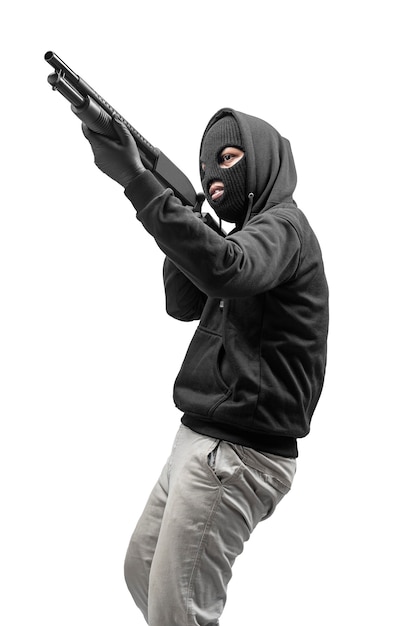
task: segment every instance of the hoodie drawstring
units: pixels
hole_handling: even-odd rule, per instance
[[[245,218],[243,223],[241,227],[242,228],[246,225],[250,218],[253,205],[254,201],[254,194],[255,193],[251,192],[248,195],[248,200],[249,200]],[[219,227],[222,231],[222,221],[220,217],[219,220]]]
[[[254,193],[252,192],[251,191],[248,195],[249,202],[248,203],[248,208],[246,214],[246,216],[243,223],[242,228],[246,225],[250,218],[254,200]]]

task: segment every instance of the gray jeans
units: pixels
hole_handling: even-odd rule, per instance
[[[171,454],[151,494],[130,541],[125,562],[125,576],[128,587],[149,626],[216,626],[225,604],[227,586],[232,574],[231,567],[258,522],[270,516],[278,503],[289,490],[296,470],[296,460],[265,453],[198,434],[182,425],[177,434]]]

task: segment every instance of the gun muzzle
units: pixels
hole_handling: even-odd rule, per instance
[[[57,72],[61,72],[67,76],[69,80],[69,82],[77,84],[81,78],[70,69],[55,53],[51,51],[45,52],[44,58]]]

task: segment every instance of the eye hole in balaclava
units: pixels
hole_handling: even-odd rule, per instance
[[[222,162],[221,155],[225,147],[235,147],[243,150],[240,130],[237,122],[233,116],[229,115],[223,117],[212,125],[205,135],[202,143],[201,162],[204,166],[200,170],[203,190],[208,202],[220,219],[237,224],[244,219],[247,201],[246,190],[246,166],[245,155],[231,167],[225,168],[220,167]],[[212,199],[209,191],[211,186],[216,180],[223,184],[223,194],[217,199]]]

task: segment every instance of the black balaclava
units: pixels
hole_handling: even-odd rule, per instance
[[[203,137],[201,149],[201,163],[205,163],[205,169],[200,169],[203,190],[208,202],[221,220],[234,223],[238,223],[244,220],[247,202],[246,189],[246,162],[245,155],[234,165],[229,168],[220,168],[220,155],[225,147],[235,147],[243,149],[240,130],[237,122],[233,116],[226,115],[214,123]],[[224,192],[220,200],[212,201],[209,193],[210,184],[216,180],[221,181],[224,185]]]

